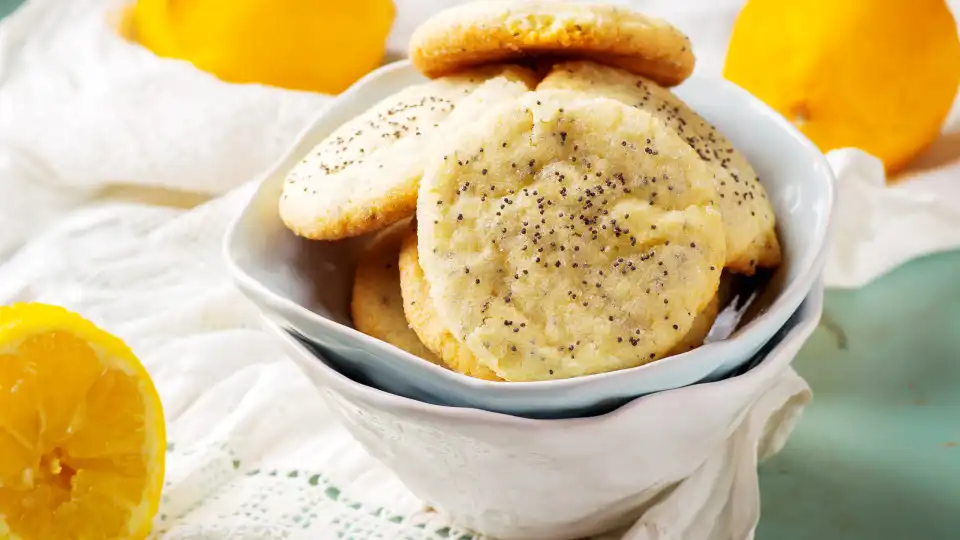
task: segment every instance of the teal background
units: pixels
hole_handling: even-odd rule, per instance
[[[0,18],[4,17],[8,14],[17,6],[21,3],[21,0],[0,0]]]
[[[826,294],[824,320],[793,364],[814,390],[814,399],[782,453],[761,465],[762,516],[757,535],[758,540],[960,540],[960,252],[950,252],[914,261],[857,291],[831,291]],[[21,0],[0,0],[0,18],[12,11]]]
[[[960,251],[929,256],[909,263],[860,290],[827,292],[823,322],[795,360],[794,367],[812,386],[815,397],[783,452],[761,466],[762,516],[757,538],[761,540],[960,540]]]

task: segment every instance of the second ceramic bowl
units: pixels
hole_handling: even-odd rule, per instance
[[[766,393],[791,395],[778,385],[795,354],[817,326],[822,311],[823,287],[817,282],[798,310],[760,351],[758,364],[746,373],[722,381],[673,390],[639,398],[610,413],[594,417],[563,420],[533,420],[473,409],[435,406],[383,392],[342,376],[315,347],[276,325],[267,324],[292,359],[311,380],[347,430],[377,459],[389,468],[419,499],[451,518],[455,523],[495,538],[531,540],[584,538],[636,520],[654,501],[661,500],[721,448],[735,440],[742,444],[746,439],[731,438],[752,405]],[[768,432],[763,444],[769,450],[788,435],[800,404],[790,400],[774,413],[777,434]],[[723,465],[731,475],[747,459],[743,473],[756,476],[755,458],[765,450],[752,447]],[[696,504],[724,499],[706,499],[703,484],[693,484],[696,495],[683,500],[687,511],[697,513]],[[682,538],[682,530],[658,531],[656,538]],[[752,504],[741,499],[730,504],[745,512]],[[701,509],[702,513],[719,512],[720,508]]]
[[[750,360],[795,312],[822,269],[834,190],[832,173],[821,153],[783,118],[748,93],[725,80],[694,77],[675,89],[677,94],[729,138],[751,161],[767,190],[778,219],[778,230],[784,249],[784,264],[776,271],[756,304],[758,308],[732,336],[680,355],[630,369],[570,379],[538,382],[510,383],[478,380],[441,368],[353,329],[348,308],[356,257],[366,238],[334,242],[301,240],[285,228],[278,216],[278,202],[286,172],[335,128],[387,96],[424,79],[405,61],[392,64],[373,72],[332,102],[300,136],[294,146],[269,172],[227,235],[225,253],[238,286],[271,320],[308,340],[342,373],[395,394],[434,404],[468,407],[532,417],[567,417],[597,414],[642,395],[724,377]]]

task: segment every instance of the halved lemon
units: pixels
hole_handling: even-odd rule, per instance
[[[0,537],[27,540],[77,540],[140,539],[146,537],[159,504],[163,480],[166,441],[162,407],[154,385],[140,362],[123,342],[79,316],[59,307],[41,304],[18,304],[0,308]]]

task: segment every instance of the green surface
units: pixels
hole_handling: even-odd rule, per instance
[[[22,0],[0,0],[0,18],[3,18],[15,9],[19,5],[20,5]]]
[[[796,370],[812,385],[815,397],[783,452],[761,466],[762,519],[756,538],[763,540],[960,540],[960,251],[929,257],[909,264],[859,291],[826,293],[825,320],[795,361]],[[0,0],[0,18],[12,11],[21,0]]]
[[[953,540],[960,539],[960,251],[916,260],[860,290],[827,292],[823,322],[793,364],[796,369],[814,389],[814,399],[783,452],[761,466],[762,516],[757,538],[761,540]]]

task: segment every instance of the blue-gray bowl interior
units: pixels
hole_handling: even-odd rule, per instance
[[[326,115],[327,131],[309,131],[259,188],[231,228],[224,249],[240,289],[273,320],[303,337],[330,365],[351,377],[392,393],[431,403],[482,409],[534,417],[561,417],[608,410],[642,394],[725,377],[756,358],[764,344],[782,328],[809,292],[823,264],[833,190],[831,173],[822,155],[784,119],[757,100],[744,98],[744,91],[725,81],[692,79],[676,89],[678,95],[723,132],[749,158],[765,186],[778,219],[778,233],[783,246],[784,263],[772,273],[736,332],[729,339],[705,345],[691,352],[632,369],[564,380],[523,383],[498,383],[474,379],[439,368],[390,345],[353,330],[349,307],[355,261],[368,237],[333,242],[301,240],[285,228],[276,213],[285,167],[296,162],[331,130],[351,116],[333,106]],[[373,88],[358,88],[362,104],[372,104],[381,98]]]

